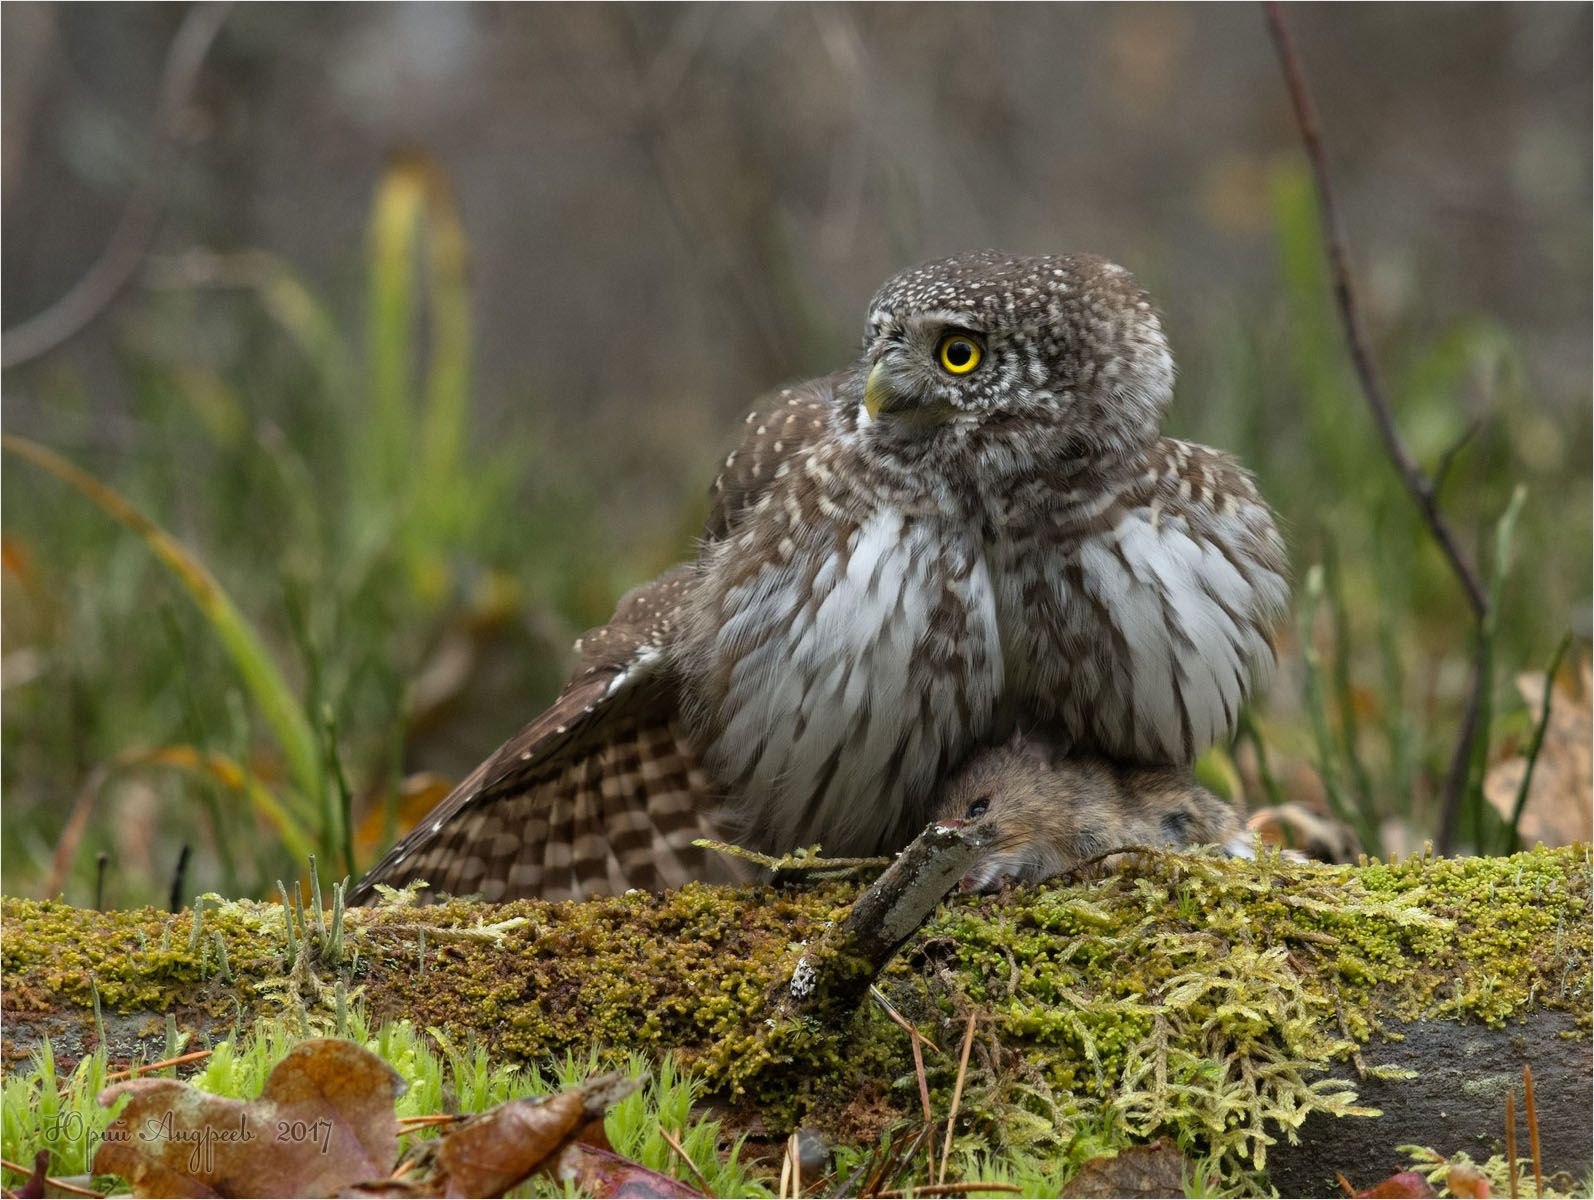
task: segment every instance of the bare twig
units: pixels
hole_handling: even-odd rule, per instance
[[[170,884],[168,900],[168,911],[175,914],[182,910],[187,870],[192,851],[191,845],[185,841],[181,846]]]
[[[1473,615],[1480,628],[1489,612],[1489,601],[1477,570],[1462,551],[1454,533],[1438,506],[1437,487],[1412,458],[1401,440],[1384,386],[1371,356],[1359,316],[1339,214],[1331,183],[1315,107],[1300,63],[1277,0],[1263,0],[1264,13],[1279,58],[1303,145],[1311,167],[1337,305],[1356,376],[1386,451],[1426,525],[1462,587]],[[1487,682],[1487,650],[1481,647],[1474,660],[1471,691],[1458,742],[1446,779],[1439,842],[1441,852],[1448,851],[1469,774],[1473,743],[1479,732],[1480,692]]]
[[[1460,453],[1483,426],[1482,418],[1473,418],[1462,433],[1440,456],[1433,475],[1432,486],[1436,499],[1441,495],[1451,469]]]
[[[453,1124],[467,1118],[460,1114],[435,1113],[410,1116],[401,1116],[397,1118],[401,1133],[412,1133],[424,1128]]]
[[[696,1179],[705,1195],[712,1195],[713,1191],[707,1179],[687,1153],[676,1135],[662,1125],[662,1121],[659,1125],[659,1132],[675,1154],[679,1156],[686,1167]]]
[[[1279,55],[1301,136],[1311,165],[1339,311],[1356,374],[1387,451],[1463,587],[1475,616],[1481,616],[1488,606],[1480,577],[1461,551],[1452,530],[1436,506],[1433,486],[1401,442],[1383,384],[1372,360],[1360,322],[1340,219],[1329,177],[1315,109],[1295,49],[1276,0],[1265,0],[1264,11]]]
[[[876,985],[871,985],[870,994],[882,1007],[890,1019],[909,1034],[922,1111],[927,1128],[933,1125],[933,1114],[921,1047],[921,1043],[940,1053],[939,1048],[896,1011]],[[927,1142],[928,1178],[933,1178],[936,1170],[933,1137]]]
[[[10,368],[43,355],[79,333],[111,304],[136,272],[159,227],[172,172],[171,168],[182,118],[197,83],[200,72],[231,7],[229,3],[195,4],[186,12],[165,58],[155,119],[156,149],[153,161],[129,197],[120,218],[98,259],[67,293],[43,311],[4,332],[0,350],[0,366]]]
[[[955,1123],[961,1100],[976,1023],[976,1014],[972,1012],[968,1016],[965,1034],[960,1056],[959,1067],[947,1120],[947,1128],[936,1182],[937,1186],[944,1184],[955,1130]]]
[[[209,1049],[202,1049],[106,1075],[105,1079],[108,1083],[130,1078],[168,1068],[201,1061],[214,1053]]]
[[[812,954],[803,954],[786,989],[790,1000],[800,1008],[829,1007],[849,1008],[863,999],[870,984],[900,946],[918,929],[996,836],[993,826],[950,821],[931,823],[853,903],[847,915],[825,931]]]

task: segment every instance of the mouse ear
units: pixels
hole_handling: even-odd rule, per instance
[[[1062,743],[1037,731],[1027,731],[1020,730],[1014,734],[1007,744],[1007,748],[1049,769],[1055,768],[1066,755],[1066,749]]]

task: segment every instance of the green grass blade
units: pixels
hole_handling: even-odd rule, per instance
[[[383,177],[374,200],[369,236],[369,280],[366,348],[369,418],[363,501],[375,511],[394,503],[409,473],[412,438],[412,328],[415,307],[416,243],[426,195],[425,170],[415,155],[399,156]]]
[[[1540,711],[1524,760],[1524,770],[1509,821],[1509,850],[1514,851],[1522,848],[1519,826],[1529,795],[1536,764],[1542,751],[1552,710],[1554,682],[1563,660],[1572,645],[1573,635],[1569,632],[1563,636],[1547,669]]]
[[[1238,729],[1240,738],[1251,745],[1256,762],[1257,775],[1267,804],[1276,807],[1284,802],[1283,792],[1271,768],[1268,752],[1254,716],[1249,706],[1241,708]]]
[[[157,559],[167,566],[204,615],[233,662],[283,751],[303,804],[311,804],[322,791],[320,757],[312,726],[260,638],[206,567],[194,555],[119,494],[54,452],[27,439],[6,434],[0,441],[6,449],[68,484],[141,538]]]
[[[1338,760],[1338,747],[1331,731],[1324,692],[1323,665],[1314,634],[1317,614],[1325,595],[1324,571],[1319,563],[1311,567],[1307,576],[1303,607],[1300,619],[1300,637],[1305,666],[1306,699],[1317,749],[1318,769],[1328,803],[1335,818],[1355,829],[1367,853],[1377,853],[1376,830],[1363,817],[1359,808],[1353,811],[1347,803]]]
[[[1526,497],[1526,487],[1519,484],[1513,491],[1510,501],[1496,526],[1493,559],[1488,585],[1488,610],[1478,634],[1480,645],[1480,701],[1477,737],[1473,746],[1468,778],[1467,806],[1474,847],[1481,849],[1487,839],[1486,830],[1494,813],[1483,791],[1483,783],[1487,768],[1493,720],[1494,663],[1499,626],[1499,614],[1506,580],[1510,571],[1516,528]]]
[[[429,246],[429,293],[432,334],[419,448],[420,470],[417,495],[432,497],[454,497],[463,481],[459,477],[460,460],[465,444],[470,408],[472,330],[468,277],[468,245],[448,180],[435,163],[424,163],[427,227]]]
[[[309,858],[314,852],[314,843],[303,825],[280,799],[236,760],[224,754],[185,745],[173,745],[146,751],[128,751],[118,756],[113,764],[119,769],[157,766],[175,769],[195,774],[242,794],[256,813],[277,831],[289,853],[298,858]]]
[[[1351,679],[1351,640],[1348,611],[1336,542],[1326,528],[1323,533],[1325,583],[1333,636],[1332,679],[1339,721],[1339,734],[1343,756],[1348,768],[1357,806],[1364,820],[1370,824],[1376,824],[1376,808],[1370,776],[1361,754],[1360,722],[1357,717]]]
[[[1417,740],[1406,702],[1406,675],[1398,626],[1411,618],[1410,575],[1399,563],[1391,541],[1394,536],[1386,513],[1380,513],[1373,530],[1373,562],[1377,585],[1378,642],[1384,700],[1382,727],[1389,759],[1388,793],[1392,811],[1410,820],[1415,810],[1414,798],[1418,756]]]

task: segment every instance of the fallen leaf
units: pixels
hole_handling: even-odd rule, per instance
[[[554,1170],[560,1154],[581,1136],[601,1136],[601,1120],[607,1109],[637,1089],[642,1082],[617,1073],[597,1077],[578,1087],[549,1097],[508,1101],[449,1129],[441,1138],[424,1146],[394,1173],[406,1176],[403,1194],[442,1197],[499,1196],[539,1169]],[[360,1192],[375,1195],[381,1184],[374,1181]],[[595,1121],[599,1127],[596,1135],[590,1130]]]
[[[1594,839],[1594,812],[1588,800],[1594,788],[1594,763],[1591,759],[1590,725],[1594,715],[1590,660],[1584,659],[1574,673],[1576,684],[1568,683],[1564,673],[1558,676],[1553,686],[1550,717],[1519,826],[1524,846],[1542,842],[1548,847]],[[1526,757],[1517,754],[1494,765],[1486,775],[1483,787],[1488,801],[1504,819],[1510,820],[1526,766]],[[1518,690],[1536,723],[1544,698],[1545,674],[1525,672],[1515,679]]]
[[[554,1174],[559,1181],[571,1183],[577,1191],[590,1196],[635,1198],[639,1200],[701,1200],[705,1194],[676,1178],[650,1169],[634,1161],[581,1142],[574,1142],[561,1153]]]
[[[1176,1147],[1164,1140],[1145,1146],[1131,1146],[1111,1156],[1096,1157],[1086,1161],[1062,1190],[1062,1196],[1074,1200],[1120,1197],[1136,1200],[1140,1198],[1179,1196],[1185,1195],[1188,1163]]]
[[[1355,1193],[1357,1198],[1387,1198],[1387,1200],[1424,1200],[1436,1195],[1424,1177],[1416,1172],[1406,1171],[1390,1176],[1369,1189]]]
[[[397,1125],[393,1103],[405,1088],[402,1079],[382,1059],[351,1041],[315,1038],[297,1045],[271,1072],[258,1099],[247,1102],[216,1097],[177,1080],[143,1078],[115,1085],[100,1092],[99,1103],[108,1107],[125,1095],[131,1101],[108,1128],[93,1160],[93,1172],[123,1176],[139,1197],[261,1197],[330,1196],[360,1180],[387,1175],[397,1155]]]

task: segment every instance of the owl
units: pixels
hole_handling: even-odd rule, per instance
[[[1272,516],[1251,480],[1226,454],[1159,435],[1175,372],[1155,308],[1124,268],[1092,256],[1020,257],[984,250],[920,266],[890,279],[870,303],[860,357],[841,372],[782,391],[755,409],[713,488],[711,516],[695,557],[624,598],[610,623],[582,638],[580,666],[553,705],[494,754],[363,879],[354,896],[420,877],[442,892],[561,898],[738,876],[732,862],[691,845],[705,835],[772,852],[815,843],[840,856],[896,850],[929,819],[939,783],[976,748],[1037,727],[1068,750],[1141,766],[1181,766],[1232,732],[1240,710],[1273,665],[1270,630],[1287,606],[1286,556]]]

